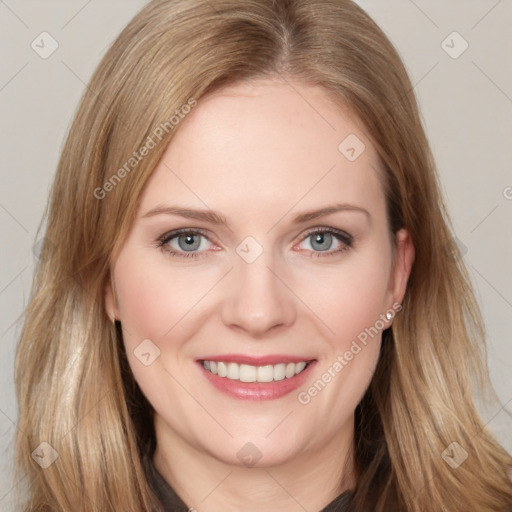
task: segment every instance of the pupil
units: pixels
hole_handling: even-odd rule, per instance
[[[317,244],[321,246],[319,247],[314,247],[318,250],[321,251],[328,250],[330,245],[330,242],[332,237],[333,236],[328,233],[316,233],[315,235],[315,239],[313,243],[313,245]]]
[[[182,235],[178,238],[178,242],[181,248],[182,249],[187,251],[194,250],[198,248],[200,244],[199,238],[195,241],[196,235],[192,234],[188,234],[186,235]]]

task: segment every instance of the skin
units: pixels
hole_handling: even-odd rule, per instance
[[[293,82],[268,79],[218,90],[202,100],[183,121],[144,190],[135,221],[112,269],[112,282],[106,289],[106,310],[121,321],[128,359],[136,380],[154,408],[157,443],[154,465],[187,504],[202,512],[234,510],[257,511],[319,511],[343,491],[354,486],[353,476],[341,466],[351,467],[354,411],[369,385],[380,353],[380,331],[306,406],[298,401],[297,392],[307,390],[346,351],[361,332],[374,325],[393,304],[402,302],[415,251],[405,229],[393,235],[389,232],[379,159],[359,120],[346,109],[336,108],[322,89]],[[228,397],[209,384],[195,360],[202,356],[229,353],[256,355],[289,354],[318,360],[305,385],[279,399],[256,402]],[[205,230],[196,258],[172,257],[156,245],[162,234],[181,228]],[[225,217],[230,227],[163,213],[142,218],[151,209],[162,204],[216,211]],[[355,205],[369,212],[344,210],[296,225],[292,221],[297,214],[341,203]],[[313,228],[338,229],[354,237],[351,247],[333,237],[319,247],[307,232]],[[367,147],[353,163],[337,147],[349,134],[356,134]],[[248,235],[254,238],[264,251],[253,263],[246,263],[235,250]],[[147,367],[133,353],[145,338],[160,350],[160,355]],[[246,467],[236,453],[250,441],[262,455],[255,467]],[[175,238],[166,245],[185,254],[183,239]]]

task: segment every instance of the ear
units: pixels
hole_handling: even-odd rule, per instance
[[[400,229],[395,236],[395,241],[393,267],[390,278],[389,289],[394,302],[401,304],[405,295],[407,284],[415,257],[415,251],[410,234],[406,229]]]
[[[104,291],[105,307],[107,316],[113,321],[115,319],[119,319],[118,303],[117,299],[117,295],[113,278],[112,271],[106,281]]]

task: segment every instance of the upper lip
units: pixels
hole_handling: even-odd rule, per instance
[[[255,366],[273,365],[281,363],[290,363],[309,362],[315,359],[305,356],[296,356],[280,354],[276,354],[259,356],[252,356],[240,354],[223,354],[221,355],[215,355],[203,357],[197,360],[200,361],[233,362],[239,364],[245,364]]]

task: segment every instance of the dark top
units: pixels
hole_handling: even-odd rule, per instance
[[[171,512],[187,512],[191,509],[185,505],[158,471],[151,458],[146,461],[146,467],[149,483],[166,511]],[[352,494],[349,490],[340,495],[320,512],[346,512],[351,501]]]

